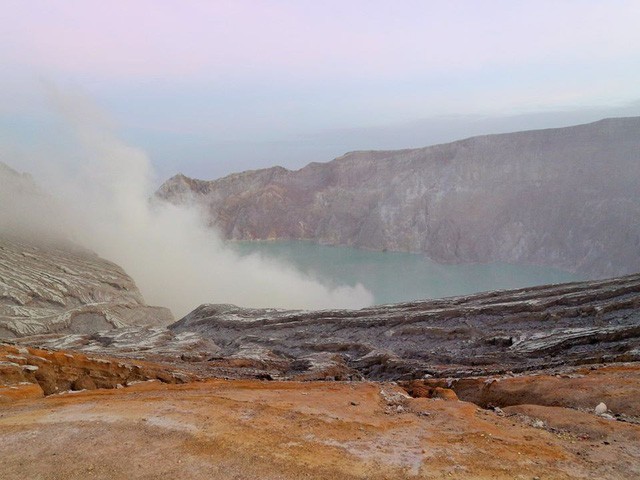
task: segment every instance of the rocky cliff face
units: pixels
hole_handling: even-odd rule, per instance
[[[171,369],[166,366],[155,365],[147,362],[124,362],[120,359],[94,357],[81,354],[62,351],[41,350],[11,345],[0,342],[0,405],[7,400],[29,397],[39,397],[68,391],[93,390],[97,388],[108,389],[120,388],[124,386],[151,380],[157,380],[164,383],[182,383],[196,379],[193,375]]]
[[[212,181],[200,181],[177,174],[160,188],[157,196],[177,204],[193,201],[205,206],[210,222],[229,239],[309,239],[328,244],[352,245],[366,248],[422,252],[440,262],[485,262],[500,261],[554,266],[597,276],[623,275],[640,271],[640,118],[618,118],[573,127],[476,137],[448,144],[408,150],[352,152],[325,164],[313,163],[295,172],[280,167],[240,173]]]
[[[132,325],[167,325],[173,318],[169,310],[164,308],[147,306],[134,282],[120,267],[78,247],[67,244],[39,245],[19,240],[0,237],[0,339],[53,332],[86,333]]]
[[[47,209],[54,202],[37,188],[29,176],[19,174],[0,162],[0,339],[53,332],[74,333],[88,333],[131,325],[166,325],[174,321],[169,309],[147,306],[132,279],[118,266],[76,245],[59,235],[60,228],[50,229],[46,221],[59,221],[60,215],[47,217]]]

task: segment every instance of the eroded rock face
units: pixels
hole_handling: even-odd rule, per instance
[[[324,244],[351,245],[373,249],[424,252],[433,259],[446,263],[500,261],[554,266],[599,277],[629,274],[640,271],[640,150],[640,118],[618,118],[573,127],[476,137],[448,144],[409,150],[352,152],[325,164],[313,163],[295,172],[279,167],[240,173],[212,181],[194,180],[179,174],[166,182],[157,193],[160,198],[176,203],[197,202],[205,207],[211,223],[229,239],[310,239]]]
[[[97,357],[75,352],[53,351],[0,343],[0,403],[22,398],[37,397],[70,391],[119,388],[144,381],[157,380],[166,383],[182,383],[197,379],[194,375],[162,365],[104,357]]]
[[[608,362],[640,361],[640,274],[616,279],[546,286],[427,301],[378,306],[359,310],[291,311],[269,309],[247,309],[229,305],[203,305],[170,327],[173,333],[195,333],[216,343],[221,358],[246,357],[274,362],[279,359],[289,368],[289,374],[313,369],[314,362],[324,364],[323,371],[328,371],[328,365],[349,370],[368,379],[407,379],[427,376],[452,377],[546,369],[561,366]],[[337,379],[346,379],[344,372]]]
[[[53,243],[37,244],[0,236],[0,338],[9,338],[53,332],[78,333],[88,333],[131,325],[168,325],[173,319],[171,312],[164,308],[147,306],[134,282],[120,267],[76,246],[66,243]]]
[[[640,360],[640,275],[607,280],[545,286],[428,301],[378,306],[359,310],[293,311],[270,309],[249,309],[228,305],[203,305],[168,328],[133,327],[90,334],[52,334],[27,337],[17,340],[20,344],[158,361],[188,369],[200,375],[217,377],[309,380],[404,380],[428,378],[460,378],[536,371],[612,362],[631,362]],[[428,388],[449,386],[438,383]]]
[[[186,332],[178,333],[162,327],[136,326],[125,327],[87,334],[73,334],[59,333],[29,336],[14,340],[15,344],[30,346],[41,346],[49,349],[82,351],[88,354],[110,355],[170,363],[189,364],[193,363],[206,362],[220,354],[220,349],[213,341],[193,332]]]
[[[174,319],[169,309],[147,306],[132,279],[118,266],[71,242],[66,231],[69,221],[53,199],[40,189],[29,175],[19,173],[0,162],[0,339],[55,332],[82,334],[132,325],[168,325]]]
[[[558,406],[580,410],[594,414],[603,414],[610,410],[618,420],[629,421],[640,425],[640,390],[638,362],[626,364],[599,366],[578,367],[558,373],[551,371],[517,375],[501,375],[461,378],[438,379],[432,378],[400,382],[413,397],[435,397],[435,391],[446,389],[454,392],[460,400],[472,402],[484,408],[499,407],[505,408],[516,405]],[[595,410],[598,405],[605,405],[601,412]]]

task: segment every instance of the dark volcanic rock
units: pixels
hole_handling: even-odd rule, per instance
[[[179,174],[166,182],[156,195],[174,203],[194,201],[205,206],[210,222],[229,239],[309,239],[328,244],[352,245],[372,249],[423,252],[439,262],[485,262],[500,261],[554,266],[602,277],[629,274],[640,270],[640,118],[617,118],[573,127],[484,136],[425,148],[394,151],[365,151],[349,153],[326,164],[313,163],[295,172],[280,167],[240,173],[212,181],[194,180]]]
[[[342,364],[367,378],[376,379],[420,378],[426,376],[453,377],[534,370],[570,365],[640,360],[640,274],[608,280],[545,286],[508,291],[499,291],[454,298],[379,306],[357,310],[293,311],[242,308],[231,305],[203,305],[168,328],[175,334],[195,333],[214,342],[220,349],[220,357],[279,358],[290,361],[290,369],[302,370],[310,355],[324,354],[325,363],[331,358],[336,369]]]

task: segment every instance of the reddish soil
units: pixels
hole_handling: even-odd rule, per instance
[[[551,406],[561,406],[570,408],[591,410],[600,402],[604,402],[612,412],[634,416],[640,416],[640,368],[638,363],[605,365],[570,369],[566,369],[561,373],[555,375],[534,373],[520,376],[499,376],[453,379],[431,379],[402,383],[409,389],[433,389],[437,387],[447,387],[453,390],[461,400],[472,402],[483,407],[492,406],[506,406],[527,404]]]
[[[6,344],[0,344],[0,403],[25,397],[39,397],[67,391],[90,390],[98,388],[115,388],[142,381],[157,380],[166,383],[182,383],[196,379],[195,375],[167,366],[148,362],[89,355],[77,352],[55,351],[22,347]]]
[[[625,394],[639,384],[640,366],[631,365],[583,371],[584,377],[530,376],[530,387],[539,398],[560,398],[569,405],[573,391],[577,404],[596,406],[606,385],[612,399],[619,398],[626,421],[598,417],[590,410],[525,404],[493,410],[482,409],[472,403],[460,401],[447,388],[431,389],[432,398],[411,398],[398,385],[372,382],[273,382],[250,380],[212,380],[176,385],[154,380],[119,388],[57,393],[43,397],[33,394],[38,383],[6,385],[12,381],[5,373],[0,410],[0,476],[3,480],[32,479],[270,479],[451,479],[619,479],[640,478],[640,428],[632,414],[638,406]],[[85,373],[92,379],[92,370],[81,360]],[[626,377],[627,387],[613,384]],[[25,395],[6,395],[8,390],[19,391]],[[147,364],[150,372],[163,367]],[[64,362],[72,359],[60,352]],[[578,379],[583,389],[575,387]]]

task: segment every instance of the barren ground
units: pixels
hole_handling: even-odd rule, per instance
[[[471,479],[553,479],[584,478],[630,479],[640,477],[640,425],[597,417],[591,411],[535,405],[506,407],[504,413],[482,409],[469,402],[407,397],[397,385],[371,382],[271,382],[247,380],[213,380],[171,386],[154,380],[120,389],[105,389],[57,394],[41,398],[27,398],[0,403],[0,478],[5,479],[82,479],[89,478],[144,479],[166,478],[185,479],[357,479],[448,478]],[[592,377],[595,384],[608,380],[602,371]],[[629,375],[640,378],[640,369],[636,368]],[[589,388],[588,382],[582,378],[583,388]]]

